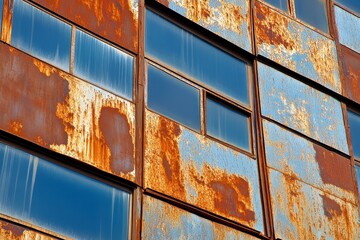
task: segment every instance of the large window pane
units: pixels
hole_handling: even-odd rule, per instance
[[[326,1],[324,0],[295,0],[295,10],[297,18],[301,19],[301,20],[326,33],[328,33],[329,32],[327,16],[326,5]]]
[[[243,114],[238,110],[230,106],[224,104],[210,97],[208,97],[206,101],[206,122],[207,134],[214,137],[248,151],[250,151],[250,134],[249,117]]]
[[[20,219],[75,239],[127,239],[129,226],[129,215],[130,193],[114,187],[37,157],[1,143],[0,144],[0,212],[7,215]]]
[[[75,55],[74,74],[84,79],[88,80],[131,100],[132,98],[133,80],[134,62],[133,57],[77,29],[76,34]]]
[[[360,159],[360,115],[357,114],[351,111],[348,111],[348,118],[350,127],[351,139],[353,149],[355,157],[359,159]]]
[[[335,1],[350,9],[351,10],[360,14],[360,1],[358,0],[337,0]]]
[[[160,70],[148,64],[148,97],[147,104],[149,108],[172,119],[181,123],[195,130],[200,131],[200,96],[199,90]]]
[[[267,2],[272,5],[286,12],[288,12],[288,0],[265,0],[263,1]]]
[[[13,16],[12,31],[11,44],[16,47],[47,62],[48,62],[66,71],[69,71],[71,35],[71,26],[28,4],[20,0],[15,0]]]
[[[173,24],[151,11],[146,10],[146,53],[161,62],[177,69],[199,81],[202,82],[226,95],[246,104],[249,104],[248,88],[247,67],[246,63],[237,59],[204,41],[174,24]]]

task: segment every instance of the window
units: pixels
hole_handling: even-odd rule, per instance
[[[132,99],[133,80],[134,62],[133,57],[87,34],[80,30],[76,30],[76,36],[75,51],[74,74],[82,78],[98,84],[105,88],[113,91],[130,100]]]
[[[272,5],[286,12],[290,11],[289,10],[288,5],[288,0],[265,0],[265,2],[267,2]]]
[[[74,239],[127,239],[129,234],[129,223],[131,195],[129,191],[109,185],[84,175],[25,152],[0,142],[0,213],[28,222]]]
[[[209,136],[248,152],[252,153],[251,140],[251,107],[249,93],[249,67],[247,63],[214,46],[150,10],[146,10],[146,27],[145,52],[148,63],[147,96],[147,107],[184,125],[198,132],[204,133]],[[204,111],[200,103],[206,104]]]
[[[15,0],[13,14],[12,31],[11,44],[16,47],[22,50],[54,65],[66,71],[69,71],[70,59],[71,31],[71,26],[30,5],[20,0]]]
[[[326,1],[324,0],[295,0],[295,9],[296,17],[313,26],[326,33],[329,33],[327,14],[326,7]]]
[[[147,104],[149,108],[161,114],[163,114],[176,121],[180,122],[189,127],[197,131],[200,131],[200,94],[199,90],[156,68],[151,65],[148,65],[148,100]]]
[[[355,166],[356,170],[356,175],[358,187],[358,192],[359,198],[360,200],[360,165],[357,165]]]
[[[344,6],[351,10],[352,10],[357,13],[360,14],[360,1],[358,0],[334,0],[338,3],[339,3]]]
[[[360,160],[360,115],[352,111],[348,110],[348,116],[350,131],[352,146],[355,157],[356,158]]]

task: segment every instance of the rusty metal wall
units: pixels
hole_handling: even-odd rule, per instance
[[[251,15],[250,0],[200,0],[196,1],[182,0],[158,0],[158,1],[172,10],[225,39],[249,52],[252,52],[251,29]]]
[[[142,229],[142,239],[152,239],[156,240],[161,239],[205,239],[209,240],[214,239],[242,239],[253,240],[258,238],[246,234],[236,230],[210,221],[169,204],[148,196],[144,196],[144,205]]]
[[[331,90],[340,94],[342,93],[342,87],[339,74],[339,68],[335,42],[328,38],[303,25],[287,16],[279,13],[261,2],[256,1],[255,6],[255,32],[257,53],[265,57],[322,85]]]
[[[359,54],[352,50],[344,46],[341,46],[341,50],[342,56],[341,60],[343,67],[345,88],[344,95],[352,100],[358,102],[356,103],[360,103],[360,54]],[[360,40],[359,43],[360,45]]]
[[[219,215],[263,232],[263,224],[262,208],[260,196],[260,186],[256,160],[248,157],[183,127],[176,123],[154,113],[146,111],[144,172],[145,188],[149,188]]]

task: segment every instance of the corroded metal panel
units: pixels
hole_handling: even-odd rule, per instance
[[[335,6],[334,5],[334,10],[336,23],[339,37],[339,42],[344,45],[350,48],[359,53],[360,53],[360,18],[346,11],[339,7]]]
[[[342,88],[339,73],[339,68],[336,50],[336,46],[334,42],[326,37],[312,30],[282,14],[257,1],[256,2],[255,24],[256,42],[256,46],[259,54],[316,82],[340,94],[342,93]]]
[[[134,161],[135,125],[135,106],[131,103],[74,77],[4,44],[0,44],[0,87],[1,91],[0,100],[0,111],[2,116],[0,120],[0,128],[6,131],[45,147],[85,162],[106,171],[133,181],[135,177]]]
[[[104,38],[109,40],[134,52],[138,52],[138,0],[110,0],[104,1],[74,0],[70,1],[54,0],[31,0],[37,3],[67,19],[74,22],[82,27],[99,35]]]
[[[246,239],[251,240],[256,238],[236,230],[208,220],[166,203],[148,196],[144,196],[144,205],[142,231],[142,239],[152,239],[156,240],[161,239],[205,239],[209,240],[214,239]]]
[[[342,200],[329,194],[325,193],[320,190],[295,179],[291,176],[283,174],[275,170],[269,170],[271,198],[274,219],[276,238],[291,240],[306,239],[331,239],[335,240],[342,239],[360,239],[359,222],[358,224],[359,215],[357,206]]]
[[[348,47],[341,46],[342,58],[343,69],[345,80],[344,79],[345,85],[345,95],[349,98],[359,103],[360,103],[360,54],[359,54],[352,50],[347,48]]]
[[[251,21],[250,0],[199,0],[195,1],[181,0],[158,0],[158,1],[176,12],[225,39],[249,52],[252,52],[251,35]]]
[[[149,188],[194,205],[245,225],[263,232],[263,222],[257,161],[185,128],[174,122],[149,111],[146,111],[145,148],[144,170],[145,188]]]
[[[349,153],[342,111],[341,103],[335,99],[300,82],[274,69],[263,64],[258,63],[258,73],[261,107],[262,115],[270,118],[297,131],[347,154]]]
[[[357,196],[356,189],[352,176],[352,168],[350,160],[313,143],[290,132],[269,121],[263,120],[265,146],[267,163],[269,167],[298,179],[323,191],[355,204]]]
[[[27,239],[46,240],[50,240],[61,239],[59,238],[51,237],[47,235],[40,233],[29,228],[24,227],[4,220],[0,220],[0,239],[9,240],[23,240]]]

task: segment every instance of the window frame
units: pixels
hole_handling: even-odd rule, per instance
[[[145,91],[144,95],[145,109],[151,112],[154,112],[169,120],[173,121],[186,128],[196,132],[214,141],[250,157],[251,158],[256,159],[256,151],[255,147],[256,143],[255,128],[255,106],[254,101],[255,97],[254,88],[254,65],[251,59],[238,51],[236,52],[225,45],[218,42],[216,38],[213,39],[209,37],[209,33],[202,29],[198,34],[195,23],[188,21],[182,16],[177,15],[160,9],[149,4],[145,6],[144,16],[146,15],[146,11],[151,11],[173,24],[181,28],[197,37],[216,48],[245,63],[247,76],[246,77],[248,87],[247,91],[249,98],[249,106],[239,101],[200,81],[191,77],[187,74],[163,62],[159,61],[155,58],[149,55],[144,50],[145,72]],[[200,130],[199,132],[188,127],[181,123],[153,110],[148,107],[148,76],[147,65],[149,64],[155,66],[166,73],[200,90]],[[207,94],[219,99],[227,105],[236,109],[241,113],[249,117],[249,151],[238,147],[232,144],[215,137],[206,134],[206,96]]]

